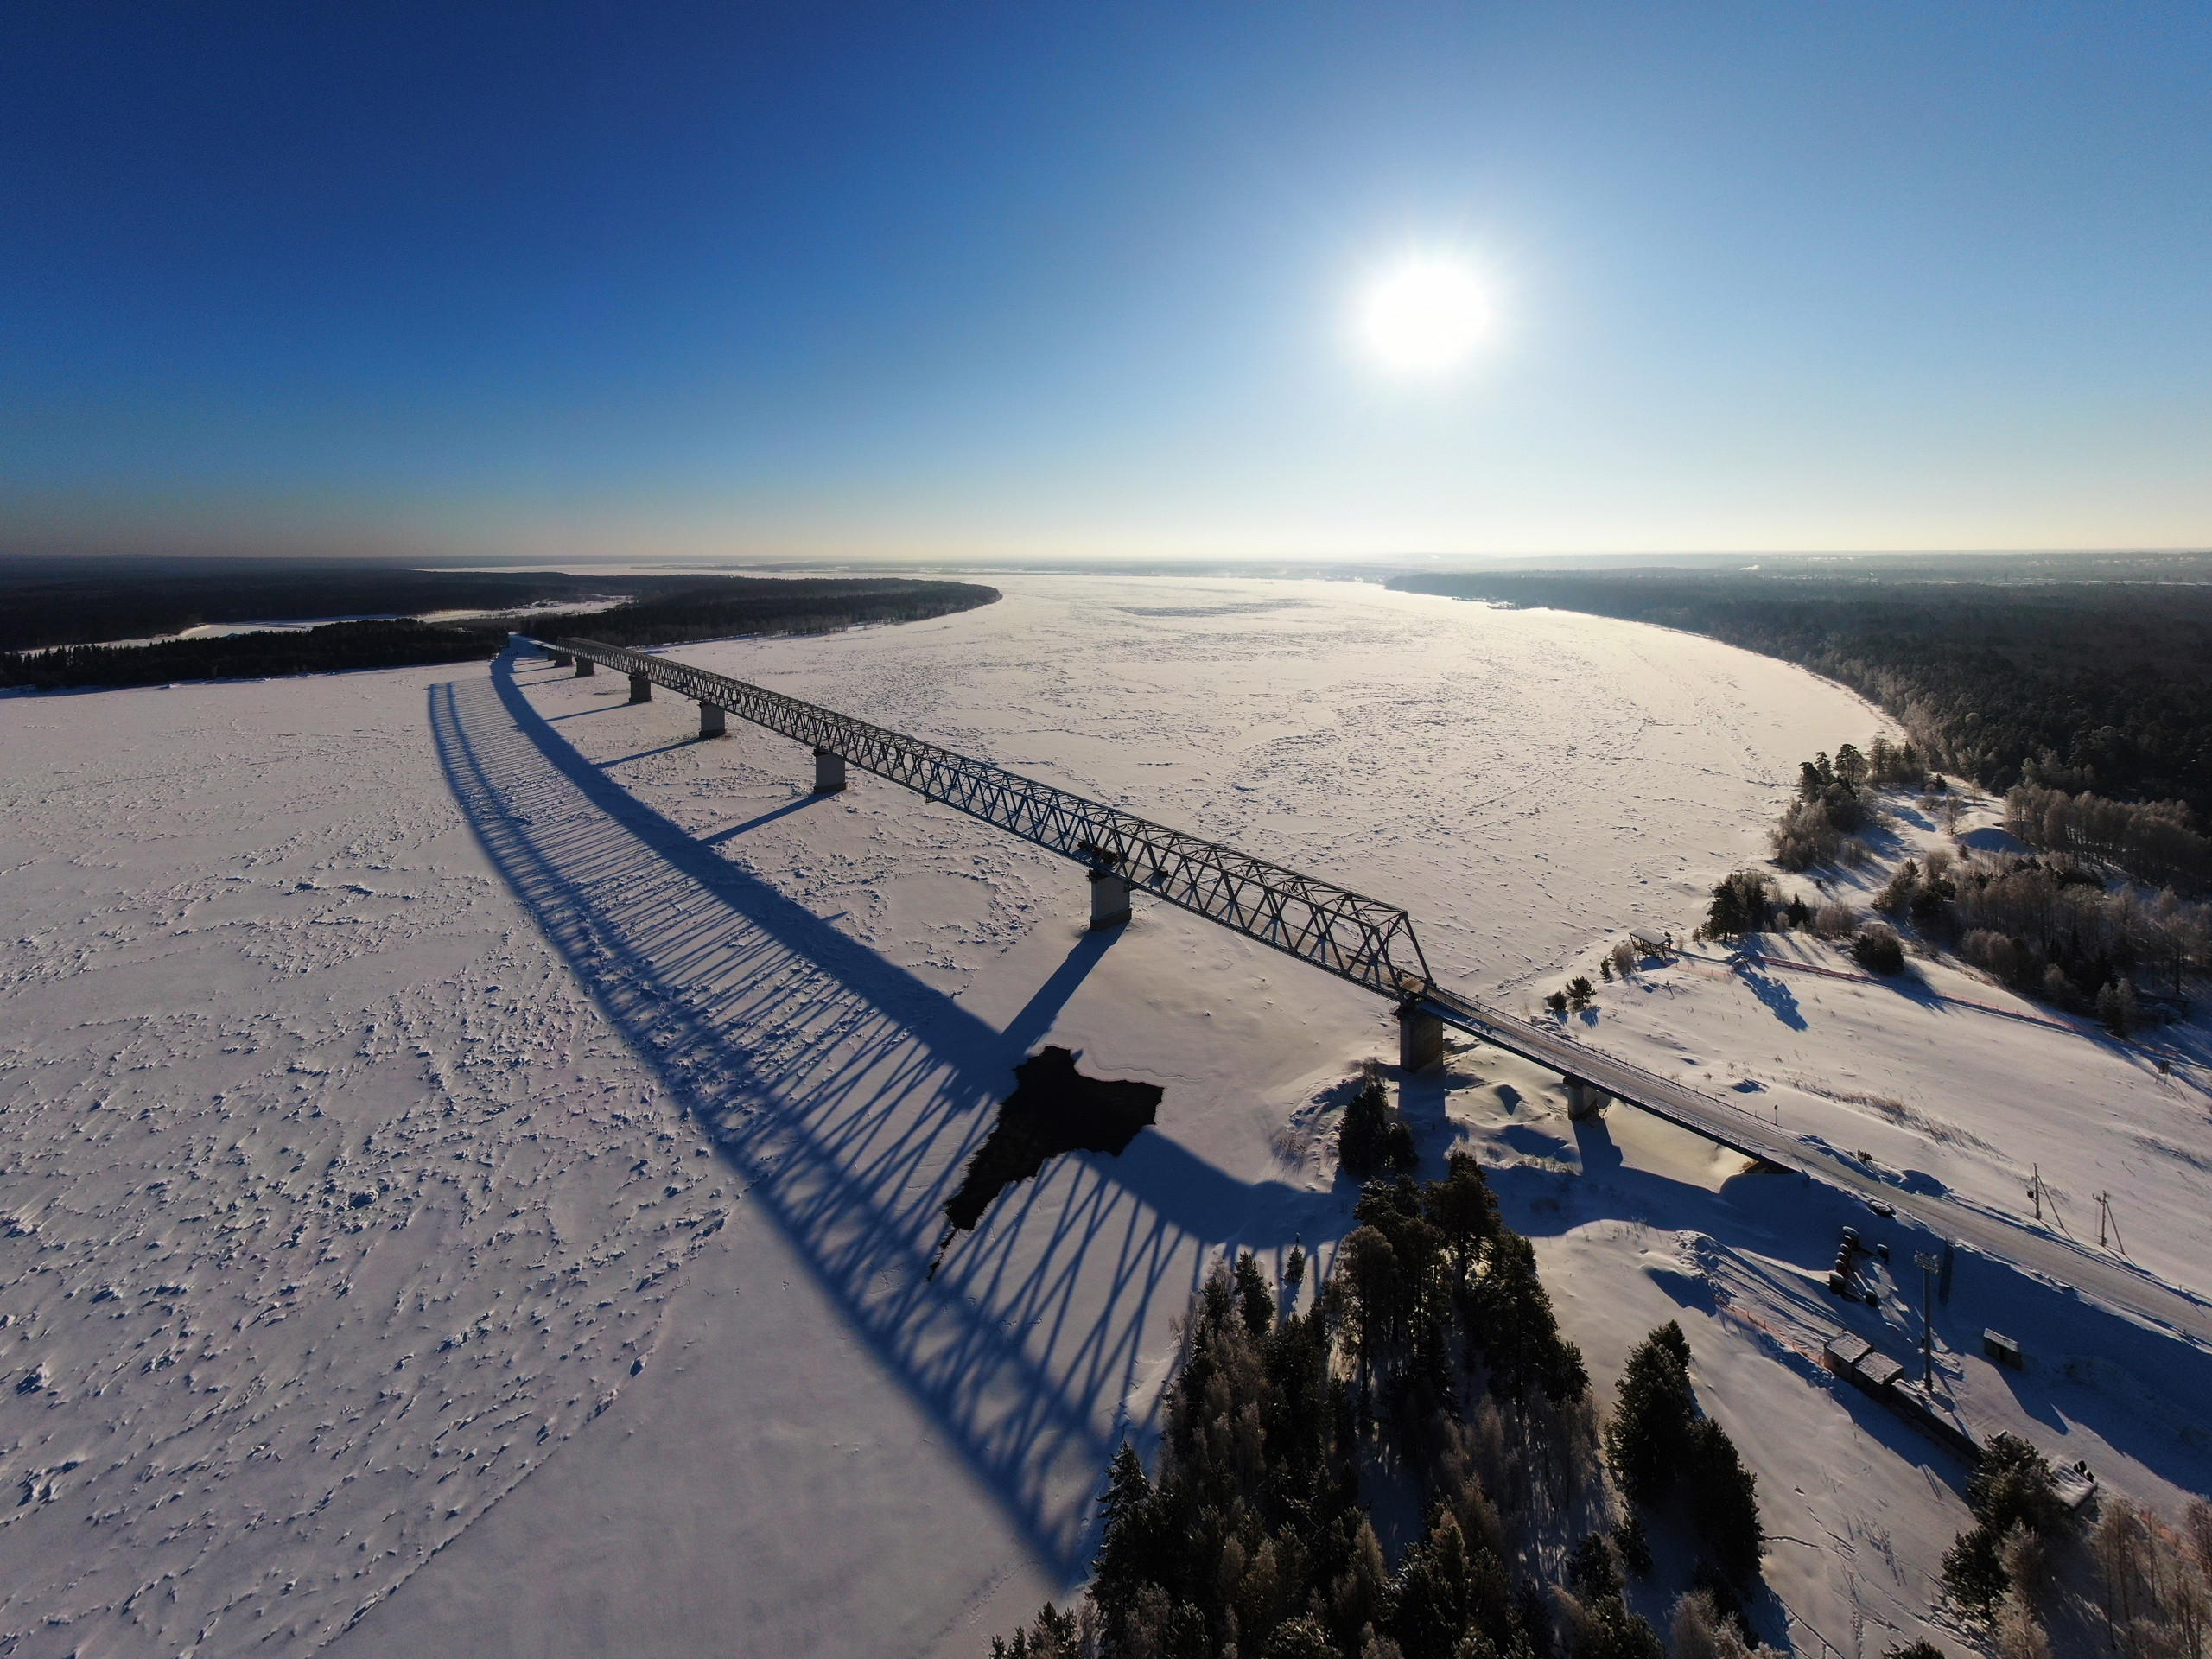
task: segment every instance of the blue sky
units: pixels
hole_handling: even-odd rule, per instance
[[[2205,7],[1772,5],[1732,7],[13,6],[0,20],[0,539],[7,544],[875,557],[1100,556],[1414,556],[1558,551],[2207,545],[2212,538],[2212,19]],[[1359,350],[1350,320],[1365,287],[1412,254],[1456,262],[1492,290],[1496,331],[1455,373],[1408,380]]]

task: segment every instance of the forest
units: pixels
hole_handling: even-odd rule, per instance
[[[969,609],[997,600],[997,590],[973,584],[899,579],[776,579],[694,576],[668,594],[650,593],[632,604],[576,613],[519,613],[438,626],[411,619],[360,620],[132,645],[78,645],[35,652],[0,652],[0,686],[45,690],[160,684],[176,681],[263,677],[488,659],[503,649],[510,627],[588,636],[613,645],[662,645],[740,634],[815,632],[847,626],[909,620]],[[256,613],[271,615],[277,601],[274,597]]]
[[[1001,597],[995,588],[966,582],[897,578],[836,579],[723,578],[712,586],[697,585],[671,594],[642,598],[631,605],[534,621],[534,631],[620,645],[664,645],[746,634],[819,632],[851,626],[914,620],[976,608]]]
[[[0,652],[0,686],[45,690],[138,686],[181,681],[255,678],[489,659],[504,648],[504,637],[403,620],[338,622],[308,629],[266,630],[213,638],[163,641],[137,646],[78,645],[32,653]]]
[[[1898,719],[1931,763],[2000,794],[2021,784],[2133,801],[2181,801],[2202,821],[2212,820],[2212,563],[2201,558],[2101,560],[2087,556],[2057,560],[1849,561],[1847,571],[1810,558],[1732,571],[1681,569],[1562,570],[1400,575],[1389,586],[1405,591],[1617,617],[1694,632],[1799,664],[1859,691]]]
[[[1752,1479],[1723,1428],[1698,1408],[1680,1327],[1655,1330],[1630,1358],[1604,1433],[1582,1356],[1560,1333],[1529,1242],[1504,1224],[1479,1164],[1454,1153],[1441,1179],[1419,1184],[1399,1166],[1396,1114],[1371,1074],[1339,1123],[1344,1148],[1388,1171],[1362,1187],[1352,1230],[1304,1312],[1297,1309],[1307,1262],[1294,1249],[1277,1285],[1248,1251],[1215,1268],[1192,1305],[1154,1471],[1125,1444],[1106,1479],[1102,1541],[1089,1588],[1071,1608],[1047,1607],[992,1650],[998,1659],[1662,1659],[1666,1651],[1734,1659],[1753,1646],[1743,1607],[1757,1592],[1764,1538]],[[1699,1566],[1673,1599],[1668,1641],[1627,1603],[1629,1581],[1654,1577],[1653,1533],[1692,1540]],[[1389,1560],[1366,1501],[1386,1488],[1413,1499],[1421,1523]]]
[[[21,652],[65,645],[153,639],[200,626],[311,619],[395,618],[444,611],[518,609],[538,603],[658,594],[701,582],[699,576],[581,575],[557,572],[454,570],[416,568],[389,560],[92,556],[0,556],[0,652]]]

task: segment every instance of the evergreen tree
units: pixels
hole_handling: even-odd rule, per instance
[[[1665,1648],[1651,1624],[1630,1610],[1618,1593],[1602,1598],[1586,1608],[1586,1623],[1582,1633],[1582,1644],[1574,1651],[1573,1659],[1666,1659]]]
[[[1979,1525],[1958,1535],[1942,1557],[1941,1573],[1945,1586],[1963,1608],[1985,1616],[1991,1612],[2010,1590],[2010,1579],[2002,1564],[2000,1537]]]
[[[1059,1611],[1048,1601],[1039,1611],[1028,1630],[1017,1630],[1010,1642],[993,1637],[992,1659],[1084,1659],[1082,1622],[1074,1611]]]
[[[1756,1478],[1743,1465],[1732,1441],[1716,1420],[1707,1417],[1697,1422],[1692,1433],[1689,1461],[1694,1518],[1704,1541],[1721,1573],[1732,1581],[1745,1583],[1758,1575],[1764,1536],[1756,1499]]]
[[[1244,1250],[1237,1258],[1235,1272],[1241,1313],[1248,1330],[1255,1339],[1265,1338],[1273,1324],[1274,1314],[1274,1296],[1250,1250]]]
[[[1487,1265],[1472,1296],[1495,1394],[1520,1402],[1535,1386],[1555,1405],[1580,1396],[1587,1386],[1587,1373],[1578,1348],[1560,1335],[1550,1300],[1537,1277],[1533,1248],[1525,1237],[1503,1226],[1485,1254]]]
[[[1772,879],[1756,870],[1738,870],[1727,876],[1712,890],[1711,901],[1702,931],[1708,938],[1731,939],[1766,928],[1774,900]]]
[[[1586,1535],[1567,1557],[1567,1570],[1569,1583],[1585,1603],[1619,1593],[1624,1586],[1620,1567],[1608,1537],[1602,1533],[1592,1532]]]
[[[1324,1624],[1311,1616],[1302,1616],[1280,1624],[1268,1638],[1262,1659],[1340,1659],[1339,1651]]]
[[[1981,1524],[2000,1541],[2017,1523],[2038,1538],[2054,1541],[2072,1533],[2076,1518],[2058,1492],[2050,1461],[2031,1444],[2017,1436],[2000,1432],[1986,1443],[1981,1461],[1966,1488],[1967,1503]]]
[[[1105,1619],[1110,1639],[1123,1628],[1140,1590],[1162,1575],[1164,1548],[1173,1547],[1154,1512],[1154,1491],[1134,1448],[1125,1441],[1114,1457],[1101,1507],[1104,1525],[1103,1543],[1093,1564],[1092,1599]]]
[[[1617,1523],[1612,1531],[1613,1540],[1624,1567],[1628,1573],[1640,1579],[1649,1578],[1656,1567],[1646,1531],[1640,1517],[1631,1512]]]
[[[1502,1225],[1497,1200],[1476,1159],[1462,1151],[1448,1155],[1446,1178],[1424,1190],[1424,1208],[1441,1236],[1452,1265],[1455,1287],[1462,1289],[1478,1262],[1483,1247],[1498,1234]]]
[[[1410,1173],[1417,1165],[1417,1153],[1409,1130],[1390,1106],[1381,1079],[1370,1076],[1346,1109],[1338,1128],[1339,1166],[1357,1180],[1389,1172]]]
[[[1616,1412],[1604,1432],[1608,1462],[1624,1492],[1636,1503],[1651,1504],[1663,1498],[1671,1490],[1689,1454],[1695,1417],[1694,1398],[1688,1372],[1688,1344],[1676,1321],[1649,1332],[1644,1342],[1631,1352],[1618,1387]]]
[[[1347,1237],[1343,1247],[1343,1269],[1337,1276],[1348,1290],[1357,1340],[1362,1394],[1367,1393],[1370,1370],[1390,1332],[1400,1296],[1397,1256],[1386,1236],[1373,1225],[1362,1225]]]
[[[1425,1539],[1408,1550],[1399,1577],[1389,1633],[1398,1644],[1404,1659],[1449,1659],[1469,1624],[1471,1607],[1470,1567],[1466,1545],[1456,1521],[1447,1510],[1439,1516]]]

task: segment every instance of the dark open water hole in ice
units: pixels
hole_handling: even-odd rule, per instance
[[[960,1186],[944,1203],[948,1225],[938,1248],[939,1258],[957,1231],[972,1230],[1005,1187],[1038,1175],[1048,1158],[1080,1149],[1119,1156],[1142,1128],[1154,1124],[1163,1089],[1143,1082],[1091,1078],[1077,1072],[1075,1055],[1065,1048],[1047,1046],[1014,1068],[1018,1089],[1001,1103],[996,1124],[969,1162]]]

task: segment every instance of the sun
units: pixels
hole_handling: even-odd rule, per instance
[[[1469,270],[1444,260],[1425,259],[1405,263],[1380,279],[1363,296],[1358,312],[1359,334],[1366,346],[1385,368],[1405,375],[1441,374],[1462,363],[1491,331],[1495,314],[1489,291]]]

